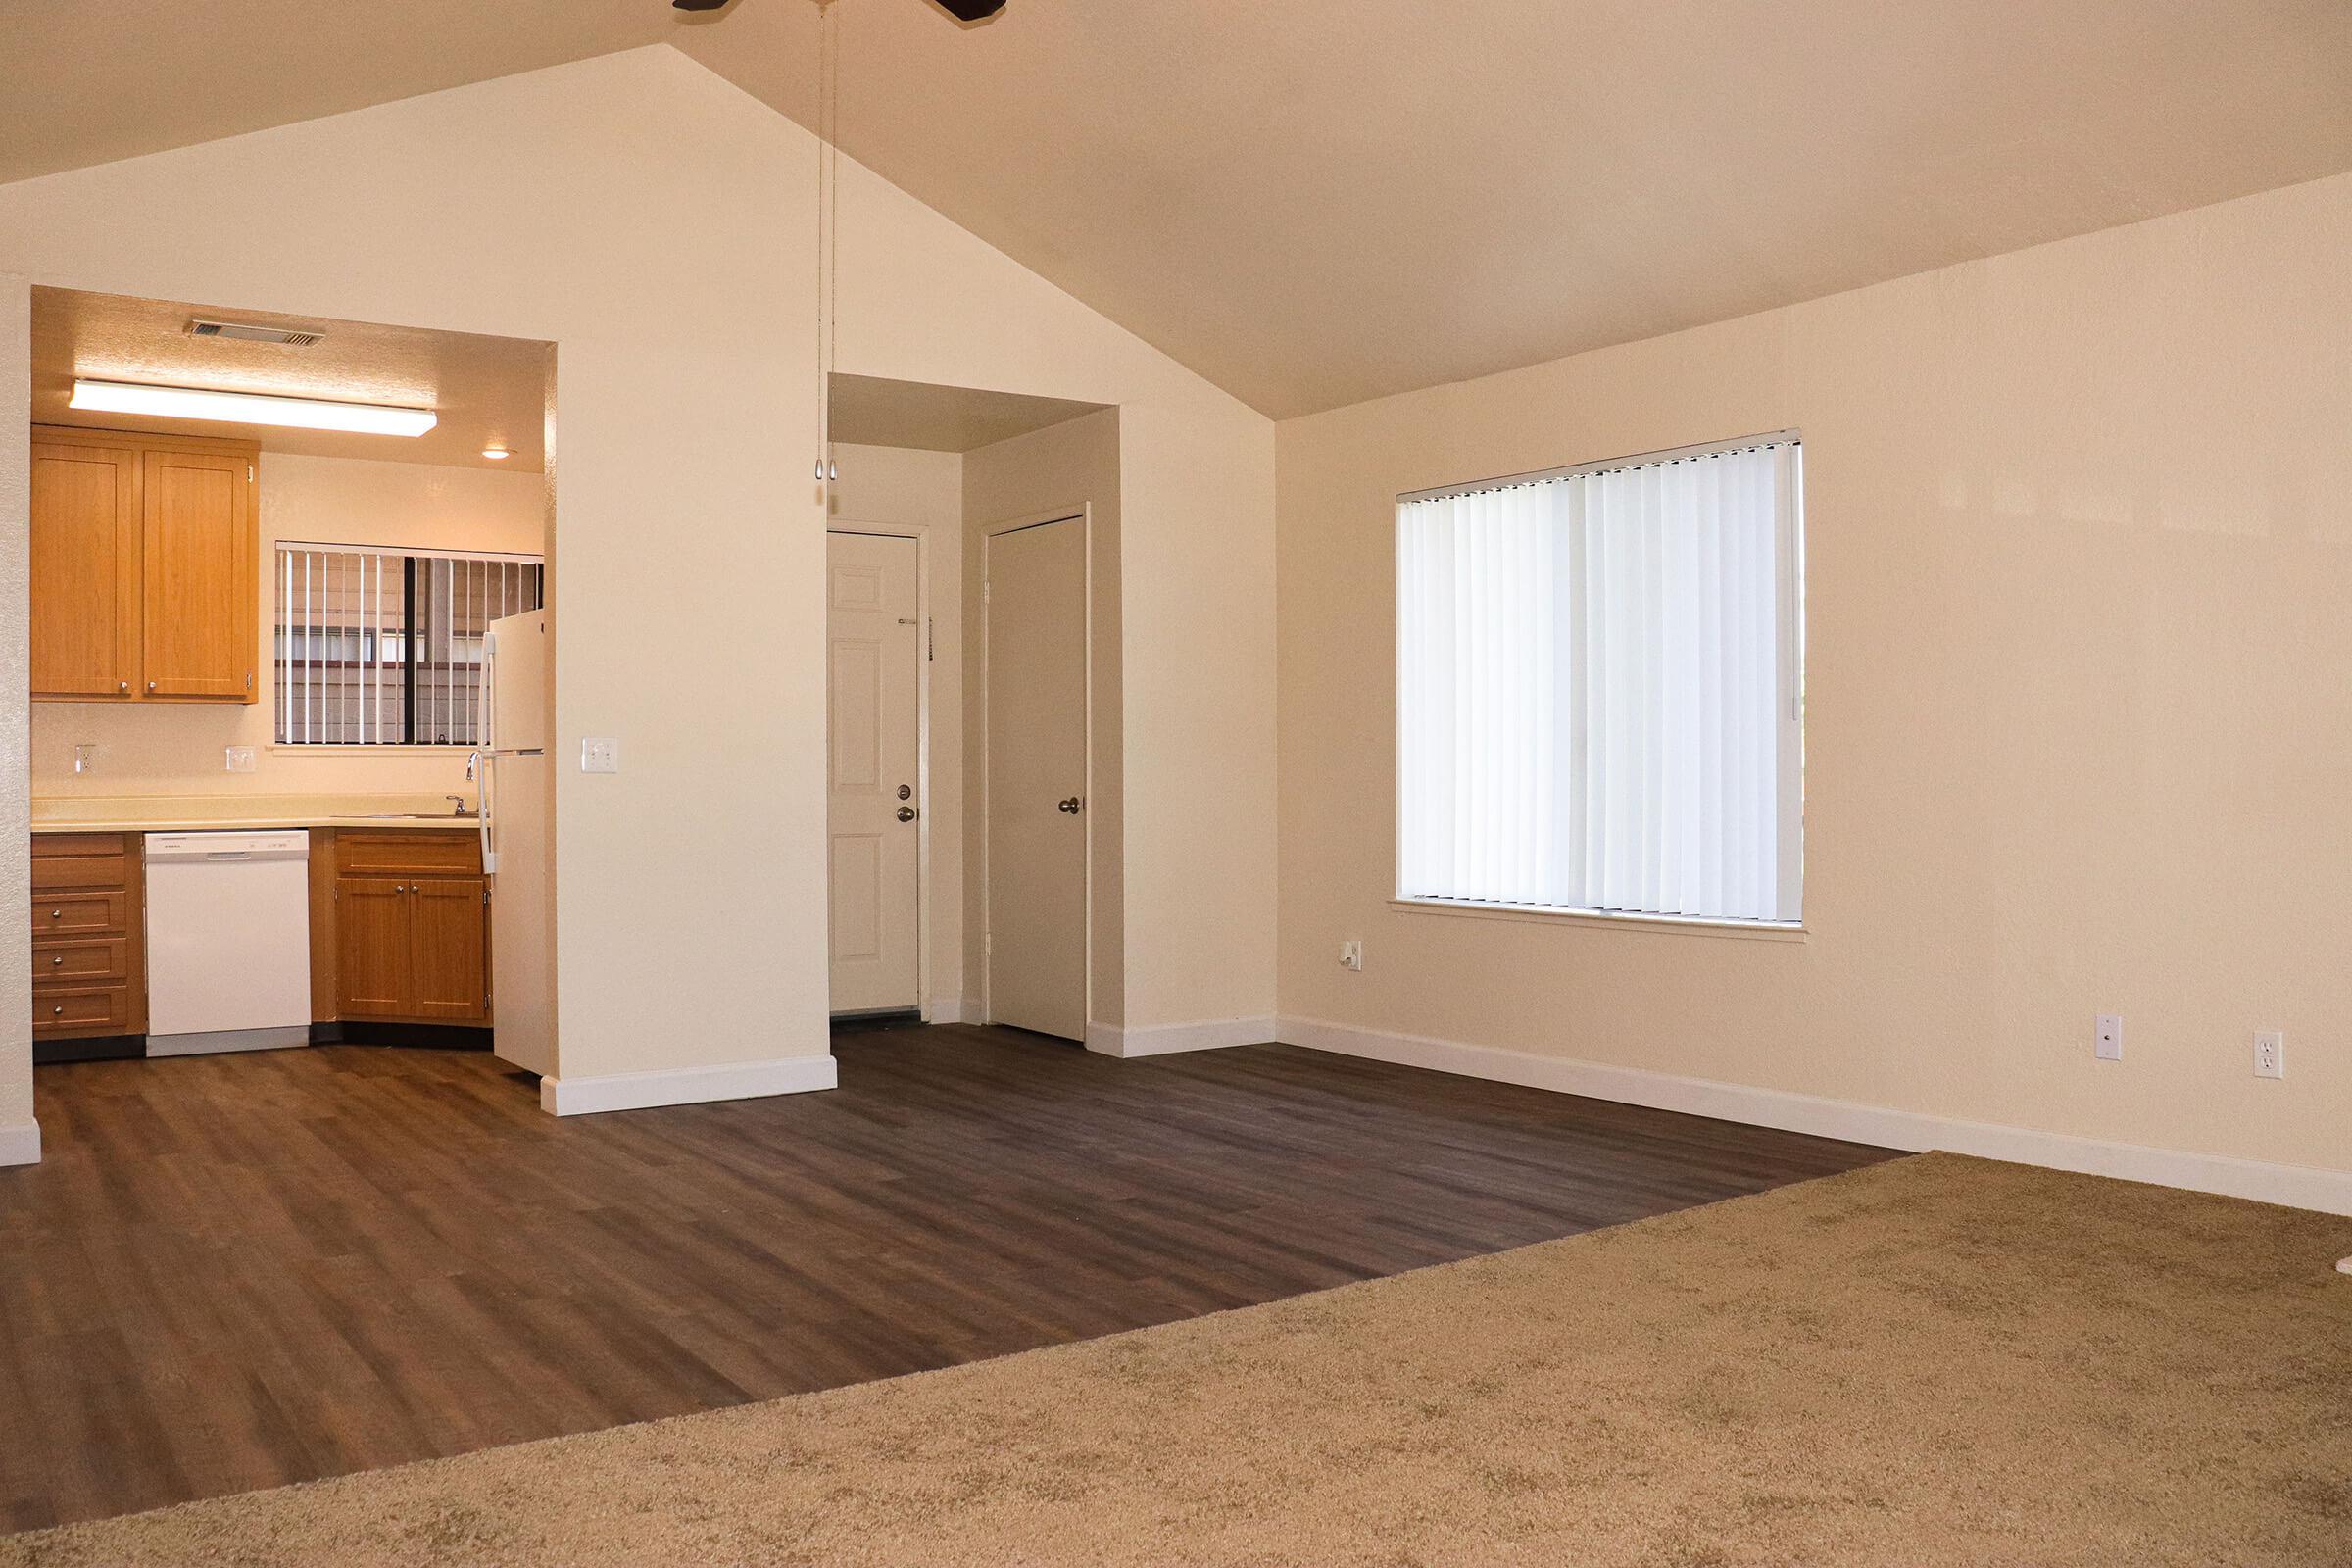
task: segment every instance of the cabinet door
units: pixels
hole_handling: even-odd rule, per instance
[[[480,1023],[486,1016],[487,964],[484,885],[479,880],[432,880],[413,884],[414,977],[413,1015],[418,1019],[457,1024]]]
[[[37,697],[129,701],[140,688],[141,540],[139,456],[135,449],[39,442],[31,444],[29,573],[31,692]]]
[[[251,460],[243,456],[151,450],[145,453],[142,475],[144,527],[143,696],[247,702],[256,700],[257,569]]]
[[[337,1011],[342,1016],[404,1016],[410,1011],[414,970],[411,906],[416,900],[408,891],[411,884],[389,880],[342,878],[336,884]]]

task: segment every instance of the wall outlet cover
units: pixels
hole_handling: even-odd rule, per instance
[[[2267,1079],[2283,1079],[2283,1031],[2257,1031],[2253,1038],[2253,1068],[2255,1077]]]
[[[584,773],[615,774],[620,771],[619,740],[612,737],[583,737],[581,744],[580,770]]]
[[[2121,1015],[2101,1014],[2096,1019],[2095,1056],[2102,1060],[2121,1060],[2123,1056],[2123,1021]]]
[[[1343,967],[1359,972],[1363,966],[1362,943],[1358,940],[1348,940],[1342,943],[1340,961]]]
[[[249,746],[232,746],[225,748],[225,770],[234,773],[253,773],[256,769],[256,749]]]

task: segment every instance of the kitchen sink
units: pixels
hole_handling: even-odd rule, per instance
[[[387,812],[335,817],[339,821],[373,821],[377,820],[439,821],[472,823],[480,821],[478,815],[470,813],[411,812]]]

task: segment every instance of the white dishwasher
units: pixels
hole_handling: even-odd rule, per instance
[[[297,830],[149,833],[145,839],[149,1055],[170,1055],[308,1044],[311,1012],[310,977],[308,832]]]

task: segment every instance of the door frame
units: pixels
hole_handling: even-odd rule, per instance
[[[1084,662],[1083,741],[1085,761],[1084,858],[1082,877],[1083,976],[1082,1028],[1093,1028],[1095,816],[1096,787],[1094,644],[1093,605],[1096,581],[1091,504],[1083,503],[1044,510],[982,527],[983,600],[980,630],[980,700],[981,721],[979,785],[981,825],[981,866],[980,930],[983,952],[979,980],[982,1021],[993,1023],[993,889],[994,871],[993,817],[990,792],[993,722],[989,700],[991,616],[988,590],[993,545],[999,536],[1058,523],[1076,522],[1081,529],[1083,551],[1082,636]]]
[[[917,549],[917,619],[921,645],[918,660],[916,786],[919,802],[917,821],[917,1011],[924,1024],[932,1021],[930,942],[932,938],[932,813],[933,806],[931,739],[933,634],[930,576],[931,550],[929,525],[868,521],[838,517],[828,519],[827,536],[837,534],[912,539]],[[828,897],[828,958],[831,951],[831,905]],[[831,693],[828,679],[828,735],[830,739]]]

